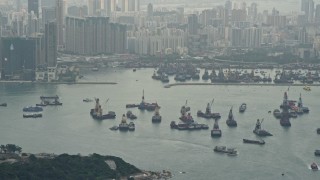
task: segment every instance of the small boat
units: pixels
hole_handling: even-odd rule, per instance
[[[243,143],[247,143],[254,144],[264,145],[265,143],[266,142],[262,140],[258,141],[260,140],[255,140],[243,139]]]
[[[313,162],[310,166],[312,170],[318,170],[319,168],[317,164]]]
[[[118,126],[114,126],[108,129],[115,131],[119,129],[119,127]]]
[[[320,128],[317,128],[317,134],[320,134]]]
[[[1,102],[0,107],[7,107],[7,103],[2,103]]]
[[[132,113],[132,111],[127,111],[126,116],[127,118],[133,120],[137,119],[137,116]]]
[[[135,131],[135,124],[132,122],[130,122],[128,126],[128,130],[131,131]]]
[[[38,104],[36,104],[36,106],[45,107],[47,106],[48,102],[46,101],[44,101]]]
[[[31,106],[29,107],[27,107],[23,108],[23,111],[26,112],[39,112],[43,111],[43,108],[42,107],[34,106],[36,107]]]
[[[225,146],[215,146],[214,150],[213,148],[214,152],[225,153],[227,153],[229,155],[237,155],[237,152],[235,148],[228,148]]]
[[[239,112],[241,112],[241,113],[245,112],[245,111],[247,107],[246,103],[242,103],[239,108]]]
[[[310,86],[306,86],[302,88],[306,91],[311,91],[311,90]]]
[[[218,122],[216,119],[212,130],[211,131],[211,137],[221,137],[222,133],[222,132],[219,128]]]
[[[92,102],[93,100],[88,98],[86,98],[82,100],[84,101],[82,102]]]
[[[129,129],[129,125],[127,123],[125,114],[123,114],[121,122],[119,125],[119,130],[122,131],[128,131]]]
[[[133,72],[136,72],[136,69],[134,67]]]
[[[152,118],[152,123],[160,123],[162,119],[162,117],[159,112],[159,108],[156,108],[154,116]]]
[[[93,71],[99,71],[99,68],[98,67],[94,67],[90,69]]]
[[[273,115],[277,118],[281,118],[282,115],[279,109],[276,109],[273,111]]]
[[[35,113],[33,114],[23,114],[23,118],[41,118],[42,116],[42,114],[40,113]]]
[[[229,127],[237,127],[237,123],[234,118],[232,111],[232,107],[229,112],[228,119],[227,118],[226,122]]]
[[[315,150],[314,155],[316,156],[320,156],[320,150]]]

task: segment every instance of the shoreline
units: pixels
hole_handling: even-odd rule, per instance
[[[163,87],[166,88],[170,88],[176,86],[213,86],[211,85],[216,86],[296,86],[300,87],[307,86],[320,86],[320,84],[267,84],[249,83],[171,83],[173,84],[168,84]]]
[[[91,84],[100,85],[98,84],[103,85],[115,85],[119,83],[115,82],[41,82],[25,81],[0,81],[0,84],[25,84],[23,83],[32,84],[52,84],[57,85],[61,84],[76,85],[87,85]]]

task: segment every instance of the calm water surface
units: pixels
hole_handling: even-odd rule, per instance
[[[320,172],[314,172],[308,169],[308,165],[313,162],[320,163],[320,159],[313,155],[315,149],[320,149],[320,138],[316,133],[316,128],[320,126],[320,116],[319,107],[320,87],[313,87],[311,92],[302,91],[302,87],[289,87],[289,94],[289,99],[297,99],[302,92],[304,104],[310,108],[310,113],[291,120],[293,126],[287,129],[280,126],[279,122],[268,111],[279,107],[284,93],[288,87],[234,86],[182,86],[166,89],[161,82],[152,80],[153,69],[138,69],[136,73],[125,69],[109,69],[98,72],[88,72],[82,81],[116,81],[118,85],[58,85],[0,84],[0,102],[8,102],[8,108],[0,107],[0,144],[12,143],[20,145],[24,152],[41,153],[39,152],[82,154],[98,153],[118,156],[142,169],[151,170],[169,169],[175,174],[174,179],[316,179],[320,179]],[[200,123],[206,123],[212,128],[214,120],[207,120],[196,117],[196,110],[204,110],[207,102],[215,98],[214,111],[221,113],[222,117],[219,122],[223,134],[220,139],[213,139],[210,135],[210,130],[194,131],[179,131],[170,129],[169,125],[172,120],[178,121],[180,108],[187,100],[194,118]],[[161,108],[160,112],[163,118],[162,123],[156,125],[151,123],[152,112],[142,112],[137,109],[131,109],[138,117],[136,121],[136,131],[127,133],[110,131],[109,128],[120,123],[121,115],[126,112],[125,103],[140,103],[143,90],[144,88],[146,101],[159,103]],[[22,119],[22,108],[40,102],[39,95],[59,95],[63,103],[62,107],[46,107],[43,113],[44,117],[40,119]],[[117,113],[117,120],[94,121],[89,115],[89,110],[95,105],[91,103],[84,103],[81,99],[98,97],[101,99],[104,112],[111,110]],[[241,143],[243,138],[257,138],[252,132],[257,118],[264,118],[263,128],[271,132],[275,136],[265,138],[266,145],[262,146]],[[239,153],[238,157],[232,157],[215,153],[211,150],[217,145],[224,145],[237,148]],[[238,124],[238,128],[228,128],[225,122],[229,109],[234,106],[234,114]],[[247,102],[247,111],[243,114],[238,113],[238,107],[242,102]],[[109,103],[104,102],[110,97]],[[183,170],[187,174],[180,174]]]

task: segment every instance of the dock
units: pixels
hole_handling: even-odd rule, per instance
[[[163,87],[166,88],[170,88],[176,86],[302,86],[300,87],[307,86],[320,86],[320,84],[281,84],[283,83],[276,84],[272,83],[266,84],[268,83],[263,84],[255,83],[174,83],[172,84],[168,84]]]

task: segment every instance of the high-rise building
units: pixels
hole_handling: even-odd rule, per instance
[[[301,11],[304,12],[308,22],[313,22],[314,18],[314,1],[312,0],[301,0]]]
[[[129,11],[129,0],[122,0],[121,3],[122,1],[121,6],[121,10],[122,12],[126,12]]]
[[[56,0],[56,6],[55,11],[56,9],[56,15],[57,31],[57,43],[58,49],[63,49],[64,45],[63,26],[64,28],[64,1],[62,0]]]
[[[315,22],[319,24],[320,22],[320,4],[318,4],[316,5],[315,14]]]
[[[116,0],[104,0],[104,9],[105,13],[109,18],[111,15],[111,13],[116,11],[117,9],[117,7]]]
[[[41,7],[55,7],[55,1],[53,0],[41,0]]]
[[[147,12],[148,18],[149,18],[153,17],[153,6],[150,2],[147,7]]]
[[[20,12],[21,8],[21,0],[16,0],[16,11],[19,12]]]
[[[36,16],[39,17],[39,0],[28,0],[28,13],[31,13],[33,11]]]
[[[192,14],[188,16],[188,33],[191,35],[196,35],[198,32],[199,27],[198,18],[196,14]]]
[[[88,12],[89,16],[99,16],[101,15],[101,11],[102,7],[101,0],[88,0]]]
[[[57,26],[56,22],[47,22],[45,26],[45,61],[47,66],[50,67],[55,67],[57,62]]]
[[[41,27],[44,31],[45,27],[45,23],[46,24],[50,22],[55,20],[56,18],[56,11],[54,7],[43,7],[42,10],[42,25]]]

